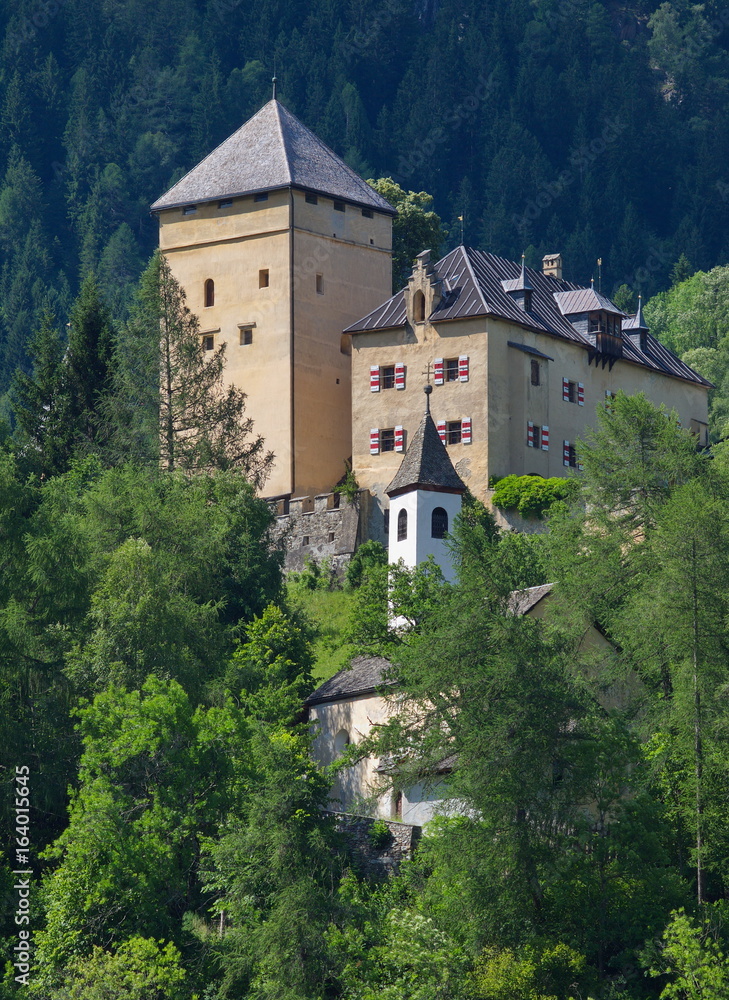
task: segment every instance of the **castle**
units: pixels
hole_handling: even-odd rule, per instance
[[[641,311],[628,318],[598,291],[564,281],[560,255],[545,256],[541,272],[463,245],[436,262],[426,250],[417,257],[407,287],[391,296],[392,206],[358,176],[275,98],[151,205],[160,223],[160,246],[199,320],[205,349],[227,343],[227,378],[248,393],[247,411],[276,460],[267,491],[284,517],[291,503],[304,515],[335,508],[330,495],[350,459],[362,493],[357,530],[335,513],[323,519],[315,545],[305,522],[299,523],[292,546],[299,558],[313,549],[335,555],[366,537],[387,541],[390,500],[385,494],[422,419],[422,384],[432,384],[431,415],[458,476],[475,496],[488,500],[490,479],[510,474],[565,475],[576,465],[575,442],[593,421],[596,406],[620,389],[672,407],[702,445],[708,443],[708,382],[649,335]]]

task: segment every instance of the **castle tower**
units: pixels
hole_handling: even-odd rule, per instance
[[[213,349],[226,342],[226,378],[247,393],[247,414],[275,457],[274,471],[264,490],[268,496],[312,495],[330,490],[344,472],[344,461],[351,456],[351,419],[350,340],[341,331],[391,293],[392,207],[274,98],[152,205],[160,224],[160,247],[187,296],[187,304],[199,318],[204,348]]]
[[[460,510],[465,487],[453,466],[430,413],[429,403],[432,386],[427,385],[424,390],[426,394],[426,411],[414,435],[398,471],[386,491],[390,499],[389,516],[389,561],[395,563],[401,560],[412,569],[432,555],[448,581],[454,581],[455,573],[450,553],[444,540],[445,534],[452,529],[453,520]]]

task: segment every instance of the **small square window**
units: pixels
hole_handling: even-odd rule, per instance
[[[328,535],[328,542],[332,543],[335,539],[335,533],[333,532],[329,532]]]
[[[323,294],[323,274],[316,274],[316,290],[317,294]]]
[[[390,452],[395,450],[395,433],[394,428],[380,430],[380,452]]]
[[[204,335],[202,338],[202,345],[204,351],[210,351],[214,350],[214,335],[210,334],[211,335]]]
[[[454,359],[448,359],[444,361],[444,366],[445,382],[459,381],[459,362],[458,357]]]
[[[264,288],[269,287],[269,269],[259,269],[259,288]]]
[[[254,195],[254,202],[263,202],[268,200],[268,192],[259,192]]]
[[[531,361],[531,385],[536,386],[540,386],[540,369],[539,362],[533,359]]]
[[[373,218],[373,214],[372,210],[364,208],[362,210],[362,216],[366,218],[372,219]]]
[[[334,201],[333,206],[335,211],[341,212],[345,212],[345,203],[341,201]]]
[[[197,205],[188,205],[183,208],[183,215],[190,215],[196,213],[197,209]]]
[[[381,369],[381,384],[383,389],[390,389],[395,387],[395,366],[383,366]]]
[[[451,421],[446,424],[446,444],[451,445],[461,443],[462,426],[460,420],[456,421]]]
[[[306,203],[314,205],[318,204],[318,199],[317,195],[306,191],[305,198]]]
[[[231,207],[233,204],[233,199],[224,199],[218,202],[218,208],[221,209]]]
[[[250,345],[252,342],[252,328],[249,327],[245,328],[245,327],[240,329],[240,345]]]
[[[302,539],[302,545],[304,546],[308,546],[310,542],[310,540],[309,536],[305,535],[304,535]]]

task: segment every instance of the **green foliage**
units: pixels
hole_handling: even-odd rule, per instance
[[[123,942],[114,954],[95,947],[89,958],[78,958],[70,963],[61,986],[53,993],[57,1000],[181,1000],[188,995],[183,985],[187,974],[180,964],[181,956],[177,948],[170,943],[134,936]]]
[[[405,286],[412,271],[414,258],[424,250],[431,249],[433,261],[438,259],[446,235],[442,230],[440,218],[433,209],[433,197],[425,191],[406,191],[389,176],[367,182],[396,209],[398,214],[393,221],[393,293]]]
[[[588,972],[584,956],[563,944],[558,944],[539,953],[530,947],[518,957],[509,949],[498,951],[489,948],[479,956],[472,978],[474,985],[474,997],[478,1000],[549,1000],[582,996]]]
[[[502,509],[518,511],[525,518],[542,518],[555,502],[568,499],[574,492],[572,480],[559,477],[545,479],[539,476],[530,475],[522,476],[510,475],[494,481],[494,493],[492,499],[494,505]]]
[[[716,938],[711,919],[697,921],[680,909],[672,914],[672,918],[663,935],[663,945],[659,964],[649,970],[652,976],[669,976],[671,980],[660,993],[661,1000],[700,1000],[723,997],[729,994],[729,968],[726,955]]]
[[[388,846],[392,841],[393,837],[388,824],[383,820],[375,820],[370,826],[368,830],[368,841],[371,847],[375,850],[381,850]]]
[[[345,473],[339,483],[334,487],[333,492],[341,495],[345,497],[349,503],[353,503],[357,497],[360,490],[360,487],[353,472],[351,465],[348,461],[345,461]]]
[[[349,588],[356,589],[361,586],[368,573],[375,567],[387,565],[388,559],[387,549],[380,542],[370,539],[359,546],[350,561],[346,571],[346,583]]]
[[[350,618],[353,599],[351,592],[343,590],[310,590],[291,580],[289,574],[286,581],[287,599],[293,604],[301,607],[316,629],[312,642],[314,660],[313,675],[318,682],[327,680],[347,664],[352,654],[352,650],[344,639]]]

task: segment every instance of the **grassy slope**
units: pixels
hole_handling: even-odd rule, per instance
[[[348,626],[353,602],[353,593],[344,591],[311,590],[299,583],[289,583],[287,587],[289,598],[294,602],[302,606],[319,630],[319,634],[314,644],[315,657],[314,676],[318,683],[326,680],[345,666],[352,654],[352,649],[343,639]]]

